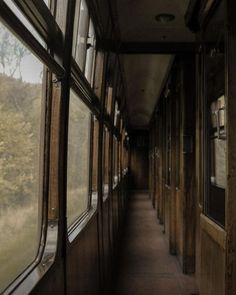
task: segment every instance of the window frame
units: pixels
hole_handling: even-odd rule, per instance
[[[210,127],[211,125],[211,115],[210,111],[211,103],[218,100],[218,98],[225,94],[225,81],[222,82],[224,89],[217,89],[216,93],[214,93],[214,96],[209,99],[208,88],[209,81],[206,79],[208,78],[207,57],[209,60],[209,54],[207,54],[208,49],[207,31],[214,17],[214,15],[207,19],[207,21],[204,25],[203,37],[203,45],[202,64],[201,62],[203,76],[201,86],[203,89],[202,101],[203,109],[203,172],[204,178],[203,191],[204,193],[202,202],[204,215],[205,215],[215,223],[222,228],[225,228],[226,214],[226,193],[227,187],[225,187],[224,192],[224,214],[223,212],[224,221],[222,222],[213,217],[210,211],[211,193],[211,187],[216,187],[211,184],[210,175],[211,177],[211,160],[212,158],[210,153],[211,147]],[[225,58],[226,52],[226,36],[223,36],[224,47],[223,48],[224,53],[223,62],[224,67],[223,70],[225,73],[226,69],[226,62]],[[215,12],[219,11],[220,5],[224,5],[224,2],[219,2],[216,7],[213,8]],[[214,44],[219,45],[221,44],[216,43],[221,40],[217,40]],[[226,116],[225,124],[227,125],[227,118]],[[221,21],[225,23],[225,19]],[[223,139],[227,142],[227,138]],[[218,50],[221,50],[220,46]],[[228,159],[225,157],[225,161]],[[216,55],[218,54],[216,51]],[[214,76],[216,75],[214,72]]]
[[[38,248],[37,254],[34,259],[29,265],[22,269],[21,273],[8,284],[3,292],[11,293],[16,290],[20,292],[26,292],[21,290],[33,289],[33,287],[46,272],[50,267],[54,261],[57,250],[57,240],[58,224],[56,216],[57,216],[56,208],[48,206],[47,204],[52,204],[52,196],[50,196],[49,179],[51,173],[48,160],[53,155],[50,155],[50,136],[51,131],[48,127],[51,123],[52,102],[53,96],[48,93],[55,93],[54,98],[57,96],[54,83],[52,83],[53,79],[52,73],[41,59],[41,62],[44,68],[43,72],[42,87],[42,96],[41,100],[42,106],[40,117],[40,138],[39,161],[39,196],[41,212],[39,213],[41,221],[41,226],[39,235]],[[22,41],[16,31],[14,26],[12,26],[4,21],[2,22],[21,43]],[[31,53],[35,55],[38,60],[40,59],[37,53],[29,45],[23,43]],[[43,266],[43,270],[39,276],[37,269]],[[3,3],[5,13],[5,7],[11,16],[12,14],[9,7],[6,8]],[[21,22],[17,18],[15,23],[19,23],[27,30]],[[57,82],[56,88],[60,90],[60,82]],[[48,153],[44,153],[47,146]],[[57,124],[57,122],[52,122],[52,125]],[[45,191],[45,188],[48,192],[48,195]],[[51,137],[55,137],[52,133]]]

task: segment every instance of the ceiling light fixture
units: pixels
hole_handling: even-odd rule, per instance
[[[174,20],[175,18],[176,17],[172,14],[164,13],[162,13],[155,16],[156,21],[160,22],[164,24],[165,24]]]

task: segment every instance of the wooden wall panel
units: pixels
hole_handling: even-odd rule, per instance
[[[201,234],[202,235],[201,240],[202,240],[201,247],[201,261],[204,261],[204,265],[201,272],[201,295],[222,295],[226,293],[224,293],[225,283],[224,279],[225,269],[225,254],[220,247],[220,246],[215,243],[209,236],[206,232],[202,231]]]
[[[99,294],[99,268],[98,259],[99,255],[98,248],[97,221],[97,216],[96,213],[89,222],[86,227],[73,242],[69,247],[68,251],[66,268],[67,290],[66,294],[71,295],[84,294],[95,295]]]
[[[60,260],[60,261],[53,264],[52,266],[40,282],[31,293],[32,294],[34,295],[49,294],[65,295],[64,272],[64,267],[63,260]]]
[[[112,199],[112,219],[113,237],[113,247],[115,252],[116,252],[118,244],[119,226],[119,204],[118,206],[119,198],[119,187],[117,186],[113,192]]]
[[[104,262],[103,264],[104,268],[103,273],[104,271],[104,276],[108,282],[111,278],[111,255],[110,230],[109,215],[109,211],[111,199],[109,198],[107,198],[103,203],[103,244]],[[110,287],[106,285],[105,284],[105,289]]]
[[[165,210],[164,217],[164,231],[167,236],[168,240],[170,237],[170,204],[171,192],[170,188],[165,185],[164,194],[164,212]]]
[[[183,268],[183,209],[182,194],[180,190],[179,189],[176,193],[176,221],[177,219],[176,226],[176,254],[180,263],[180,264]]]
[[[181,179],[181,188],[183,196],[183,220],[184,218],[183,227],[183,271],[186,273],[193,273],[195,270],[195,237],[196,215],[196,201],[195,178],[195,106],[196,105],[195,98],[196,89],[195,74],[195,55],[185,55],[183,59],[183,86],[182,109],[183,110],[182,117],[182,129],[181,138],[182,144],[181,151],[182,155],[181,156],[182,160],[181,167],[182,172]]]

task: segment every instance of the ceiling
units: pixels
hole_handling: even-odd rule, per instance
[[[195,36],[184,26],[184,16],[190,0],[111,0],[115,10],[116,20],[120,33],[121,42],[143,44],[146,42],[153,43],[182,43],[195,41]],[[173,55],[161,54],[124,54],[121,58],[123,63],[127,92],[127,98],[128,118],[130,127],[135,128],[146,128],[149,123],[157,101],[173,61]],[[171,22],[167,23],[163,23],[156,21],[155,16],[161,13],[166,13],[173,14],[176,18]],[[114,2],[116,2],[116,7],[114,7]]]
[[[194,35],[184,26],[184,15],[188,6],[189,0],[117,0],[117,12],[120,31],[122,41],[134,42],[141,41],[155,42],[159,41],[163,42],[181,42],[194,41]],[[176,17],[172,22],[165,24],[156,21],[155,16],[161,13],[168,13],[172,14]]]
[[[132,128],[142,128],[148,125],[151,117],[158,97],[163,86],[163,82],[165,81],[173,60],[173,55],[163,55],[157,54],[155,55],[122,55],[122,61],[124,66],[125,78],[127,90],[127,103],[129,122]]]

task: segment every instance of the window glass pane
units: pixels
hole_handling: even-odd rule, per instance
[[[118,106],[118,104],[119,103],[115,102],[115,106],[114,121],[114,126],[117,127],[118,123],[118,117],[120,113]]]
[[[94,80],[93,85],[94,91],[98,98],[100,99],[102,94],[102,87],[103,77],[104,59],[104,53],[102,52],[97,51],[96,53],[95,60],[95,69]]]
[[[51,0],[43,0],[45,4],[49,7],[49,1]]]
[[[107,89],[106,102],[106,109],[108,114],[111,115],[112,111],[113,99],[113,89],[112,87],[108,87]]]
[[[68,151],[67,185],[67,210],[68,224],[69,226],[84,212],[88,209],[89,191],[89,168],[90,146],[90,133],[91,115],[90,111],[87,107],[74,92],[71,91],[70,96],[69,118]]]
[[[108,193],[109,187],[109,141],[110,135],[109,131],[105,126],[104,132],[104,136],[103,143],[104,141],[103,150],[103,164],[104,162],[103,171],[103,193],[106,194]]]
[[[37,255],[41,228],[41,197],[39,191],[39,175],[41,108],[42,96],[42,82],[43,66],[26,47],[15,38],[13,34],[0,23],[0,98],[0,242],[0,292],[24,270],[27,266],[33,262]]]
[[[73,36],[72,52],[72,56],[75,57],[76,53],[77,45],[78,32],[79,26],[80,10],[81,4],[81,0],[77,0],[76,2],[75,13],[74,21]]]
[[[116,185],[118,182],[118,143],[116,138],[114,135],[113,140],[113,185]]]
[[[65,34],[66,26],[66,15],[68,0],[57,0],[56,3],[56,20],[63,33],[64,34]]]
[[[14,3],[12,0],[4,0],[4,1],[12,11],[15,15],[25,26],[34,36],[41,44],[41,45],[45,47],[46,45],[44,41],[41,37],[28,20],[22,13]]]
[[[87,50],[86,61],[85,72],[85,76],[90,83],[91,85],[93,81],[93,76],[95,64],[95,33],[93,24],[91,19],[90,18],[89,32],[87,40]]]
[[[78,34],[76,38],[75,37],[73,41],[77,44],[72,46],[75,48],[74,57],[80,68],[84,73],[85,68],[85,64],[87,47],[87,41],[89,26],[89,18],[88,9],[85,1],[83,0],[82,0],[80,6],[79,22],[78,29]]]

